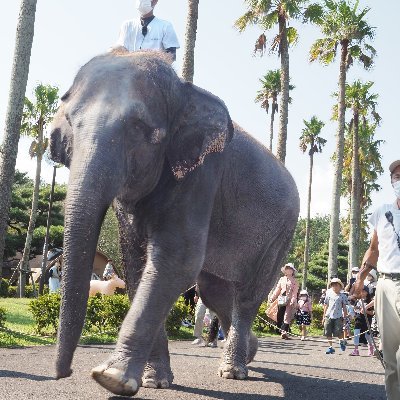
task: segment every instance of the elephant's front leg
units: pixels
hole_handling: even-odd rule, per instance
[[[121,328],[116,348],[108,361],[92,370],[92,377],[105,388],[116,394],[123,395],[134,395],[139,388],[143,374],[144,382],[148,382],[149,369],[145,370],[145,366],[149,360],[148,368],[153,366],[155,375],[162,376],[160,381],[155,383],[166,385],[165,379],[170,384],[173,375],[168,376],[169,367],[158,370],[163,362],[156,357],[163,358],[166,366],[169,361],[166,346],[166,338],[160,338],[160,331],[171,307],[178,296],[195,278],[201,268],[204,257],[206,235],[193,235],[194,244],[176,236],[171,239],[151,241],[148,246],[147,262],[138,288],[129,311]]]

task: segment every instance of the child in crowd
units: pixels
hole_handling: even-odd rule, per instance
[[[355,317],[354,305],[349,302],[350,303],[346,305],[347,311],[347,317],[344,321],[344,329],[345,339],[350,339],[351,323],[352,319],[353,321]],[[349,299],[349,294],[346,292],[343,293],[348,297],[348,301]]]
[[[301,340],[305,340],[307,335],[307,326],[311,325],[312,311],[312,304],[309,297],[307,290],[300,290],[300,297],[298,301],[298,310],[296,314],[296,321],[297,325],[301,328]]]
[[[341,292],[343,289],[343,284],[339,278],[332,278],[330,284],[331,290],[328,291],[325,299],[322,322],[324,326],[324,334],[327,338],[329,346],[325,354],[333,354],[335,351],[332,346],[332,337],[334,336],[339,338],[340,347],[342,351],[346,351],[346,342],[343,338],[343,320],[347,318],[347,310],[346,306],[348,303],[347,296]]]
[[[361,299],[358,300],[354,308],[356,313],[355,321],[354,336],[354,351],[349,355],[354,356],[360,356],[358,348],[360,341],[360,333],[368,330],[367,317],[370,325],[372,321],[372,315],[375,313],[369,308],[371,305],[371,298],[369,292],[369,288],[366,286],[363,287]],[[365,337],[368,343],[368,355],[373,357],[374,353],[374,349],[370,333],[365,333]],[[366,308],[367,315],[364,314],[364,309],[362,305],[363,300]]]

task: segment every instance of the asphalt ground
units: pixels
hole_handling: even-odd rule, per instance
[[[280,399],[335,400],[343,399],[352,400],[386,400],[384,388],[384,373],[381,363],[374,357],[367,356],[367,348],[361,348],[359,357],[350,357],[351,345],[343,354],[337,345],[335,355],[325,355],[326,343],[293,339],[285,341],[279,338],[261,338],[256,360],[249,365],[249,378],[244,381],[227,380],[220,378],[216,374],[222,351],[222,342],[217,349],[193,346],[189,341],[170,341],[170,349],[172,366],[175,377],[172,387],[168,389],[151,389],[141,388],[135,397],[136,399],[189,400],[219,399],[228,400],[276,400]],[[112,395],[90,378],[90,370],[106,359],[114,346],[100,345],[78,346],[73,365],[73,376],[59,381],[54,379],[54,362],[55,346],[35,347],[20,349],[0,349],[0,400],[53,400],[57,399],[74,400],[113,400],[125,398]]]

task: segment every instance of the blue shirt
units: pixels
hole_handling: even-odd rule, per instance
[[[333,290],[329,290],[326,295],[325,299],[324,304],[328,305],[325,316],[330,319],[337,319],[343,317],[343,306],[345,306],[349,303],[346,295],[342,293],[336,294]]]

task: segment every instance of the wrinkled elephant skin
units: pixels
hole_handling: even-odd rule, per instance
[[[167,388],[173,381],[164,322],[173,303],[186,288],[197,281],[203,302],[218,315],[227,339],[218,373],[222,378],[243,379],[247,377],[247,365],[255,356],[258,343],[250,328],[260,304],[266,297],[287,254],[299,213],[299,199],[296,185],[285,167],[263,146],[232,122],[223,102],[208,92],[180,80],[166,59],[158,53],[148,52],[128,53],[118,49],[93,59],[80,69],[69,91],[62,98],[62,103],[54,120],[50,146],[53,159],[68,166],[70,173],[65,211],[64,260],[61,309],[56,362],[56,374],[59,379],[70,375],[73,355],[82,331],[88,298],[91,270],[88,266],[92,265],[101,225],[108,207],[113,204],[119,221],[121,246],[125,267],[125,279],[132,304],[121,328],[115,350],[110,358],[92,371],[93,378],[114,394],[134,395],[141,385],[154,388]]]

